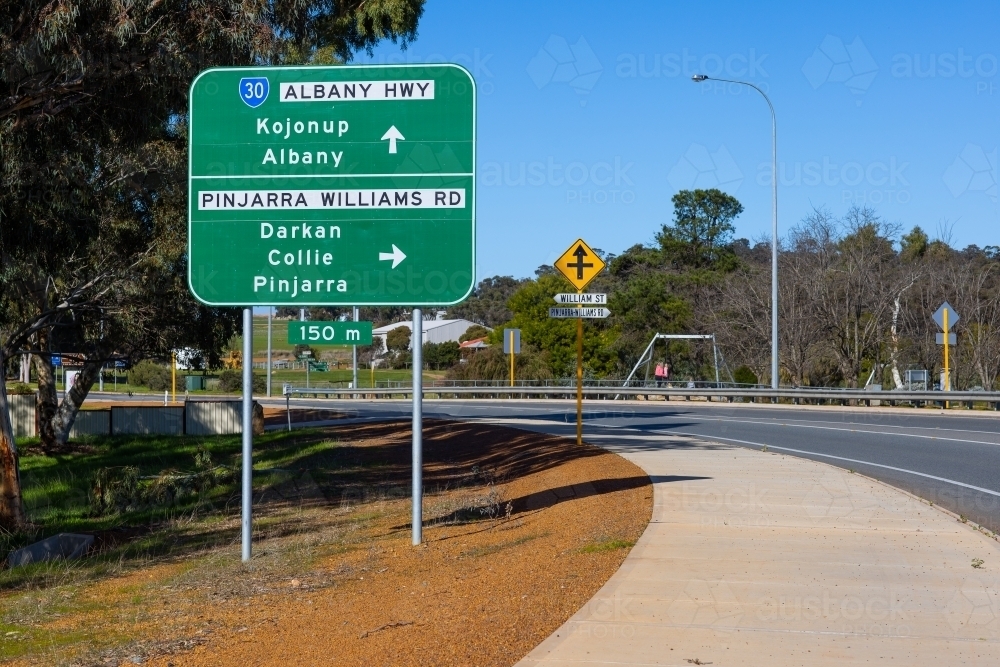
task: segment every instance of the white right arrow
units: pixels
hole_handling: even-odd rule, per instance
[[[391,269],[395,269],[407,256],[394,244],[392,244],[392,253],[380,252],[379,255],[379,261],[392,261]]]
[[[381,140],[389,140],[389,154],[397,154],[397,140],[405,140],[405,138],[393,124],[382,137]]]

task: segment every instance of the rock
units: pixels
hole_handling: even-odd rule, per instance
[[[11,552],[8,556],[8,566],[12,568],[27,565],[33,563],[63,559],[70,560],[82,557],[93,544],[95,540],[94,536],[68,533],[62,533],[49,537],[44,540]]]
[[[252,431],[254,435],[263,435],[265,431],[264,411],[262,405],[254,400],[252,408]]]

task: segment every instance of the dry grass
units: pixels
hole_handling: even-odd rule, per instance
[[[55,565],[50,585],[3,595],[2,639],[27,649],[10,655],[16,665],[87,665],[136,664],[170,665],[407,664],[501,665],[514,663],[587,601],[617,568],[648,521],[653,497],[647,479],[632,463],[593,447],[578,448],[567,440],[495,427],[429,422],[425,436],[425,545],[415,548],[409,545],[409,433],[401,424],[351,425],[302,435],[303,447],[322,439],[340,441],[342,445],[274,479],[256,494],[255,557],[246,567],[238,561],[238,516],[232,512],[207,516],[173,528],[193,543],[210,544],[183,554],[126,564],[95,579],[76,579],[70,571],[62,583]]]

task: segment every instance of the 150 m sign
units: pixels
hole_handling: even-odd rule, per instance
[[[282,305],[449,305],[464,300],[475,284],[475,83],[467,71],[456,65],[376,66],[217,68],[202,72],[192,84],[190,98],[189,211],[189,286],[198,300],[217,306]]]
[[[373,338],[373,322],[333,321],[288,321],[288,343],[295,345],[301,344],[318,345],[371,345]]]

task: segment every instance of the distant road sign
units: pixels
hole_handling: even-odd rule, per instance
[[[576,289],[582,290],[605,268],[606,264],[582,239],[578,239],[555,261],[555,267],[561,274],[565,276]]]
[[[556,303],[565,304],[583,304],[602,305],[607,303],[607,295],[602,293],[560,293],[555,295],[554,299]]]
[[[511,354],[511,347],[513,344],[513,354],[521,354],[521,329],[514,329],[508,328],[504,329],[503,340],[504,349],[503,350],[504,354]]]
[[[53,355],[51,358],[51,362],[53,366],[61,366],[62,364],[62,358],[61,356]]]
[[[948,333],[948,343],[953,346],[957,345],[957,337],[955,333]],[[936,343],[939,345],[944,345],[944,334],[940,332],[936,334]]]
[[[461,302],[475,285],[475,82],[467,70],[454,64],[301,66],[212,68],[198,74],[191,86],[187,131],[189,149],[188,278],[191,292],[201,301],[216,306],[399,305],[446,305]]]
[[[293,344],[326,345],[371,345],[373,340],[372,329],[372,322],[334,321],[288,321],[288,343]]]
[[[606,308],[600,307],[594,308],[590,307],[572,308],[549,307],[549,318],[576,318],[599,319],[607,318],[612,313]]]
[[[960,319],[960,317],[946,300],[932,316],[934,320],[942,330],[945,328],[944,321],[944,314],[947,309],[948,312],[948,327],[949,331]]]

